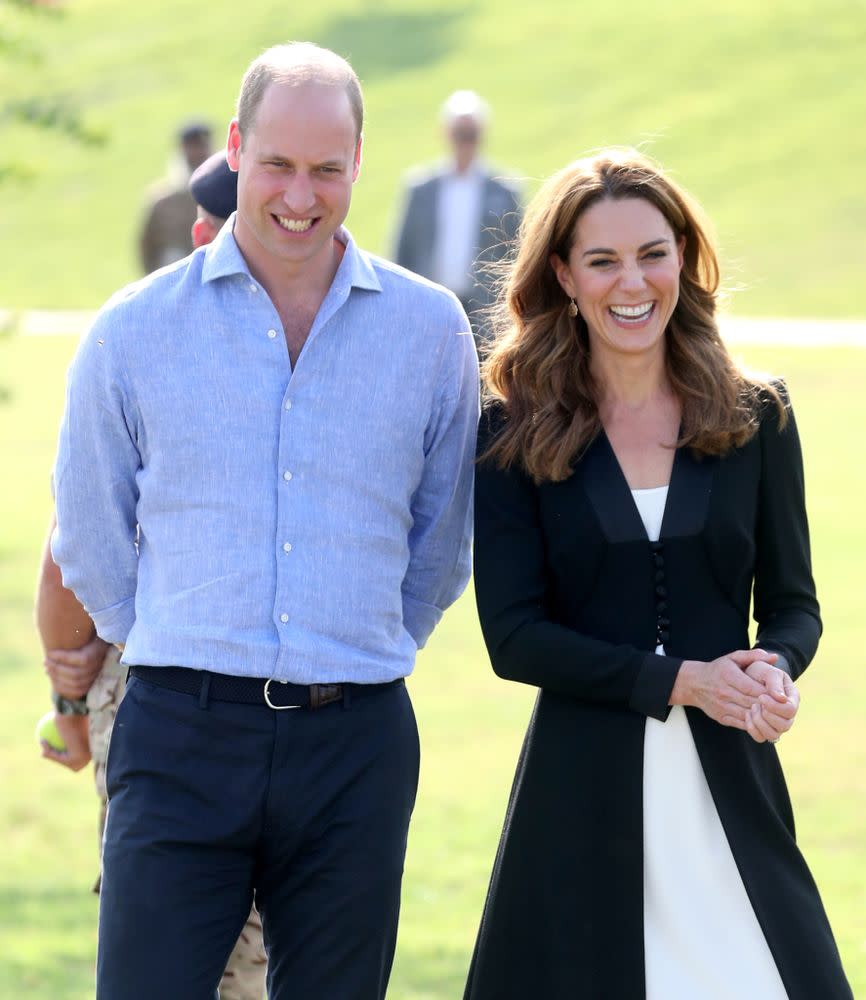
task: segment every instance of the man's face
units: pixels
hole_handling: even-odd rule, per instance
[[[273,82],[264,94],[251,129],[242,138],[235,121],[230,127],[227,156],[230,167],[238,171],[238,210],[233,234],[252,268],[273,268],[274,264],[296,271],[328,265],[332,259],[334,234],[348,214],[353,184],[359,173],[361,142],[355,134],[355,124],[348,97],[342,89],[317,83],[295,86]]]
[[[482,127],[478,120],[472,115],[460,115],[451,122],[448,128],[448,137],[456,159],[460,162],[467,163],[474,159],[478,151],[482,136]]]
[[[188,167],[191,172],[204,162],[211,154],[211,138],[209,133],[199,133],[184,140],[182,144],[183,154]]]

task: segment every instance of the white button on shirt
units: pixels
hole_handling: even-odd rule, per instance
[[[283,474],[283,479],[286,481],[290,481],[292,478],[292,474],[290,471],[286,470]]]
[[[272,339],[273,339],[277,336],[277,332],[273,329],[269,329],[267,332],[267,336]]]

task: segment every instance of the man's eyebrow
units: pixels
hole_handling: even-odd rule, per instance
[[[616,251],[612,248],[596,247],[584,251],[583,256],[595,254],[600,254],[615,255]],[[643,244],[637,249],[642,252],[660,244],[669,243],[669,241],[665,236],[657,239],[649,241]]]

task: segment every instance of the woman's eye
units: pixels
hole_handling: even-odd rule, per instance
[[[590,266],[596,268],[605,266],[613,263],[614,262],[608,259],[603,259],[595,259],[590,262]]]

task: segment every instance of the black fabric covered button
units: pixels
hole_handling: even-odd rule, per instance
[[[661,628],[665,628],[669,627],[670,623],[670,619],[666,617],[658,617],[657,623]]]
[[[663,600],[659,600],[656,604],[656,609],[659,614],[664,614],[669,610],[669,606],[667,601]]]
[[[664,582],[665,578],[665,574],[663,570],[657,570],[654,577],[656,582],[660,583]]]
[[[670,633],[666,630],[660,630],[658,633],[658,638],[659,642],[663,644],[668,642],[670,638]]]
[[[663,548],[663,543],[659,541],[655,541],[650,543],[650,548],[653,553],[660,553]]]
[[[659,553],[655,553],[653,556],[654,565],[660,569],[664,567],[664,556]]]
[[[668,593],[666,587],[662,584],[660,584],[655,587],[655,592],[658,597],[662,598],[666,598]]]

